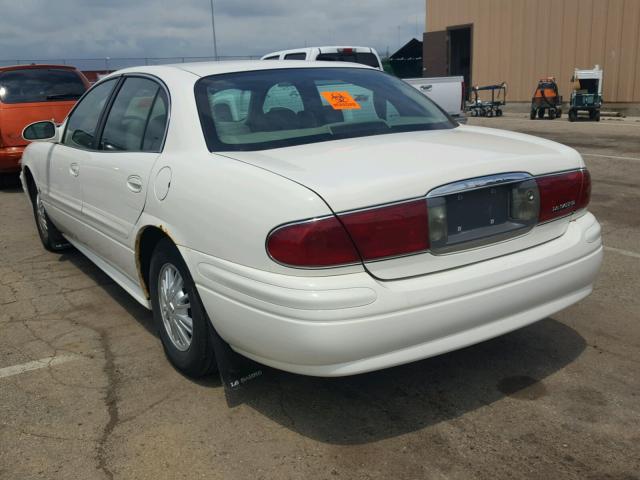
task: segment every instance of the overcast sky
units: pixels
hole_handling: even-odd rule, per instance
[[[211,56],[212,52],[210,0],[0,0],[0,60],[84,58]],[[420,38],[424,29],[425,0],[214,0],[219,56],[261,55],[270,51],[307,45],[329,45],[334,44],[375,46],[383,55],[388,48],[392,52],[414,36]]]

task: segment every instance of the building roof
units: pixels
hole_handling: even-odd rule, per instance
[[[423,43],[415,38],[413,38],[398,50],[389,57],[391,61],[406,60],[421,60],[423,53]]]

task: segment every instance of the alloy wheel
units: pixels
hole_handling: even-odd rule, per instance
[[[189,296],[185,289],[185,283],[180,273],[176,267],[170,263],[166,263],[162,267],[158,276],[158,298],[163,325],[174,347],[180,351],[184,351],[188,350],[191,344],[193,336],[193,320],[191,316]]]

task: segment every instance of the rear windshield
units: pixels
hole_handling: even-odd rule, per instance
[[[86,89],[85,85],[77,73],[71,70],[57,69],[25,69],[23,70],[13,70],[0,73],[0,102],[8,104],[35,102],[65,101],[78,99]]]
[[[456,124],[438,107],[425,96],[404,82],[380,71],[360,68],[293,68],[242,72],[204,77],[196,83],[195,94],[202,127],[210,151],[252,151],[342,139],[404,132],[454,128]]]
[[[351,52],[347,53],[343,52],[336,52],[334,53],[322,53],[317,56],[315,60],[322,61],[337,61],[357,63],[377,68],[381,68],[377,57],[373,53],[359,52]]]

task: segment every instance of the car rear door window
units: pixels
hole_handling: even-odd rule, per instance
[[[44,68],[28,68],[30,69],[10,70],[0,74],[0,102],[8,104],[75,100],[82,96],[86,89],[85,84],[76,71],[64,69]]]
[[[148,122],[144,137],[142,150],[146,152],[159,152],[162,148],[168,117],[168,99],[164,89],[160,89],[157,95],[150,113]]]
[[[97,85],[83,97],[70,114],[62,143],[71,147],[86,149],[96,149],[95,137],[99,120],[103,109],[117,82],[117,79],[111,79]]]
[[[306,58],[306,53],[304,52],[297,52],[295,53],[290,53],[285,55],[284,58],[286,60],[305,60]]]
[[[154,81],[146,78],[136,77],[128,77],[124,82],[118,93],[108,114],[100,141],[100,149],[114,151],[142,151],[143,143],[151,112],[154,106],[154,102],[161,87]],[[156,114],[162,121],[162,111]]]

